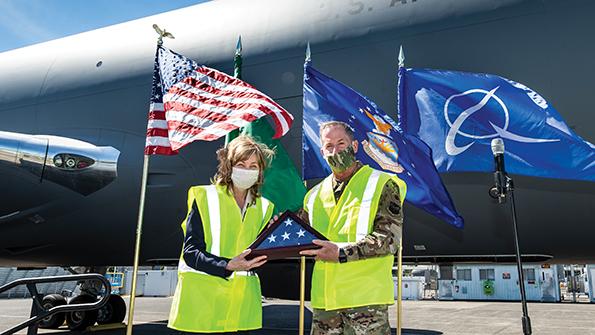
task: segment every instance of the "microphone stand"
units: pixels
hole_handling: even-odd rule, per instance
[[[502,192],[498,191],[498,197],[499,203],[505,203],[507,195],[510,195],[510,200],[511,206],[513,227],[515,243],[515,247],[517,266],[518,273],[523,315],[522,320],[523,334],[528,335],[532,334],[531,323],[528,313],[525,288],[524,282],[524,278],[519,243],[516,212],[514,194],[514,184],[512,179],[504,171],[504,176],[505,184],[502,188]]]
[[[519,277],[519,282],[521,297],[523,315],[522,320],[523,334],[528,335],[532,334],[531,323],[528,313],[524,280],[524,276],[522,268],[522,263],[520,251],[518,233],[517,222],[517,218],[515,205],[514,192],[514,184],[512,178],[505,174],[506,184],[506,189],[510,195],[510,199],[513,222],[513,226],[515,242],[515,248],[516,254],[517,266]]]

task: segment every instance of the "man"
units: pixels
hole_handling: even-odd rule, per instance
[[[328,237],[330,241],[314,241],[321,249],[302,251],[301,255],[316,256],[312,282],[311,301],[313,309],[312,334],[390,334],[388,306],[394,303],[394,289],[392,277],[392,267],[402,233],[402,203],[406,187],[404,183],[396,177],[362,164],[354,158],[359,146],[352,129],[343,122],[333,121],[322,124],[320,128],[321,152],[332,169],[332,174],[309,191],[304,200],[304,210],[300,213],[302,218],[310,222],[313,227]]]

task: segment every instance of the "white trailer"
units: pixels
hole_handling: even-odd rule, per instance
[[[438,297],[442,300],[495,300],[520,301],[520,292],[517,268],[515,264],[468,264],[462,263],[453,265],[451,278],[440,278]],[[525,283],[526,297],[528,301],[560,301],[560,291],[556,267],[550,267],[549,265],[525,264],[523,267]]]
[[[586,291],[589,297],[589,301],[592,303],[595,303],[595,264],[587,264],[586,269],[587,280]]]

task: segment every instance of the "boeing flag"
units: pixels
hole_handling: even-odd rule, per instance
[[[399,70],[399,125],[404,131],[418,136],[432,148],[434,163],[439,171],[493,171],[493,159],[490,146],[491,139],[501,137],[506,145],[506,167],[508,172],[524,175],[553,178],[595,181],[595,146],[574,133],[567,125],[555,109],[540,95],[523,84],[495,75],[421,69],[403,69]]]
[[[304,107],[303,118],[303,179],[321,178],[327,176],[332,172],[320,152],[319,124],[333,120],[342,121],[348,124],[354,129],[356,138],[362,150],[358,150],[357,158],[363,163],[396,175],[407,184],[408,191],[405,200],[431,214],[459,228],[463,226],[463,219],[456,211],[452,201],[443,184],[431,158],[431,151],[420,139],[402,132],[394,121],[371,101],[350,88],[316,70],[307,62],[305,66],[303,103]]]

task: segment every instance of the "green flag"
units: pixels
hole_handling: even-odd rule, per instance
[[[241,134],[251,136],[275,151],[275,156],[269,167],[265,170],[264,175],[263,196],[272,201],[275,205],[275,212],[281,212],[288,210],[295,211],[302,207],[306,189],[293,162],[278,139],[273,139],[274,131],[267,120],[264,118],[260,118],[240,129],[232,131],[226,135],[226,144]],[[241,54],[241,39],[239,39],[234,60],[234,77],[241,79],[241,67],[242,63]]]
[[[269,148],[274,149],[276,153],[274,158],[270,165],[265,171],[264,175],[263,196],[272,201],[275,205],[275,212],[281,212],[288,210],[295,211],[302,207],[306,189],[301,179],[293,162],[278,139],[272,139],[274,131],[266,119],[261,118],[251,123],[242,129],[242,134],[251,136],[260,142],[266,144]]]

